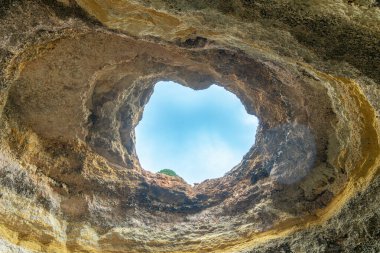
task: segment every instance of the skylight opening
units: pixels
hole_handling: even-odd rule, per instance
[[[142,119],[136,128],[136,150],[142,168],[154,172],[158,172],[164,169],[172,170],[190,184],[199,183],[205,180],[220,177],[237,165],[255,142],[255,136],[258,124],[258,118],[248,114],[240,101],[235,95],[221,87],[214,85],[204,90],[197,91],[173,82],[162,81],[156,84],[154,92],[144,110]]]

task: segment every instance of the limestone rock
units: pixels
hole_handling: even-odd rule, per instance
[[[380,252],[380,222],[380,126],[380,7],[378,1],[321,0],[317,1],[254,1],[232,0],[217,1],[141,0],[7,0],[0,4],[0,252],[9,252],[304,252]],[[260,120],[255,144],[236,167],[222,177],[191,186],[182,179],[148,172],[139,163],[135,148],[135,128],[153,91],[155,83],[162,80],[171,80],[197,90],[217,84],[234,93],[244,105],[248,113],[256,115]]]

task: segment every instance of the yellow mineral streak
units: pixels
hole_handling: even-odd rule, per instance
[[[66,237],[65,233],[66,225],[64,221],[59,221],[51,214],[42,208],[35,206],[32,200],[19,196],[2,188],[0,189],[3,193],[7,192],[7,195],[1,199],[0,210],[0,233],[2,238],[6,239],[13,244],[21,246],[26,249],[39,252],[66,252]],[[16,206],[21,207],[17,209],[13,208]]]
[[[169,34],[178,29],[181,24],[180,20],[172,15],[157,11],[150,8],[146,8],[136,4],[131,3],[130,1],[118,0],[109,0],[105,1],[101,0],[77,0],[78,4],[88,12],[94,16],[105,25],[111,28],[124,30],[133,35],[148,35]],[[185,32],[189,28],[185,29],[181,32]]]

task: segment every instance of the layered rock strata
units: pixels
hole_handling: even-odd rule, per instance
[[[0,12],[0,180],[0,252],[347,252],[380,252],[379,112],[380,108],[380,3],[373,1],[244,1],[90,0],[2,1]],[[197,90],[216,84],[235,94],[244,105],[248,113],[256,115],[260,120],[255,144],[235,167],[222,178],[207,180],[196,186],[191,186],[181,179],[147,172],[139,163],[135,148],[135,130],[157,82],[171,80]]]

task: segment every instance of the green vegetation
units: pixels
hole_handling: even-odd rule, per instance
[[[164,174],[170,176],[178,176],[173,170],[167,169],[163,169],[158,172],[159,173]]]

